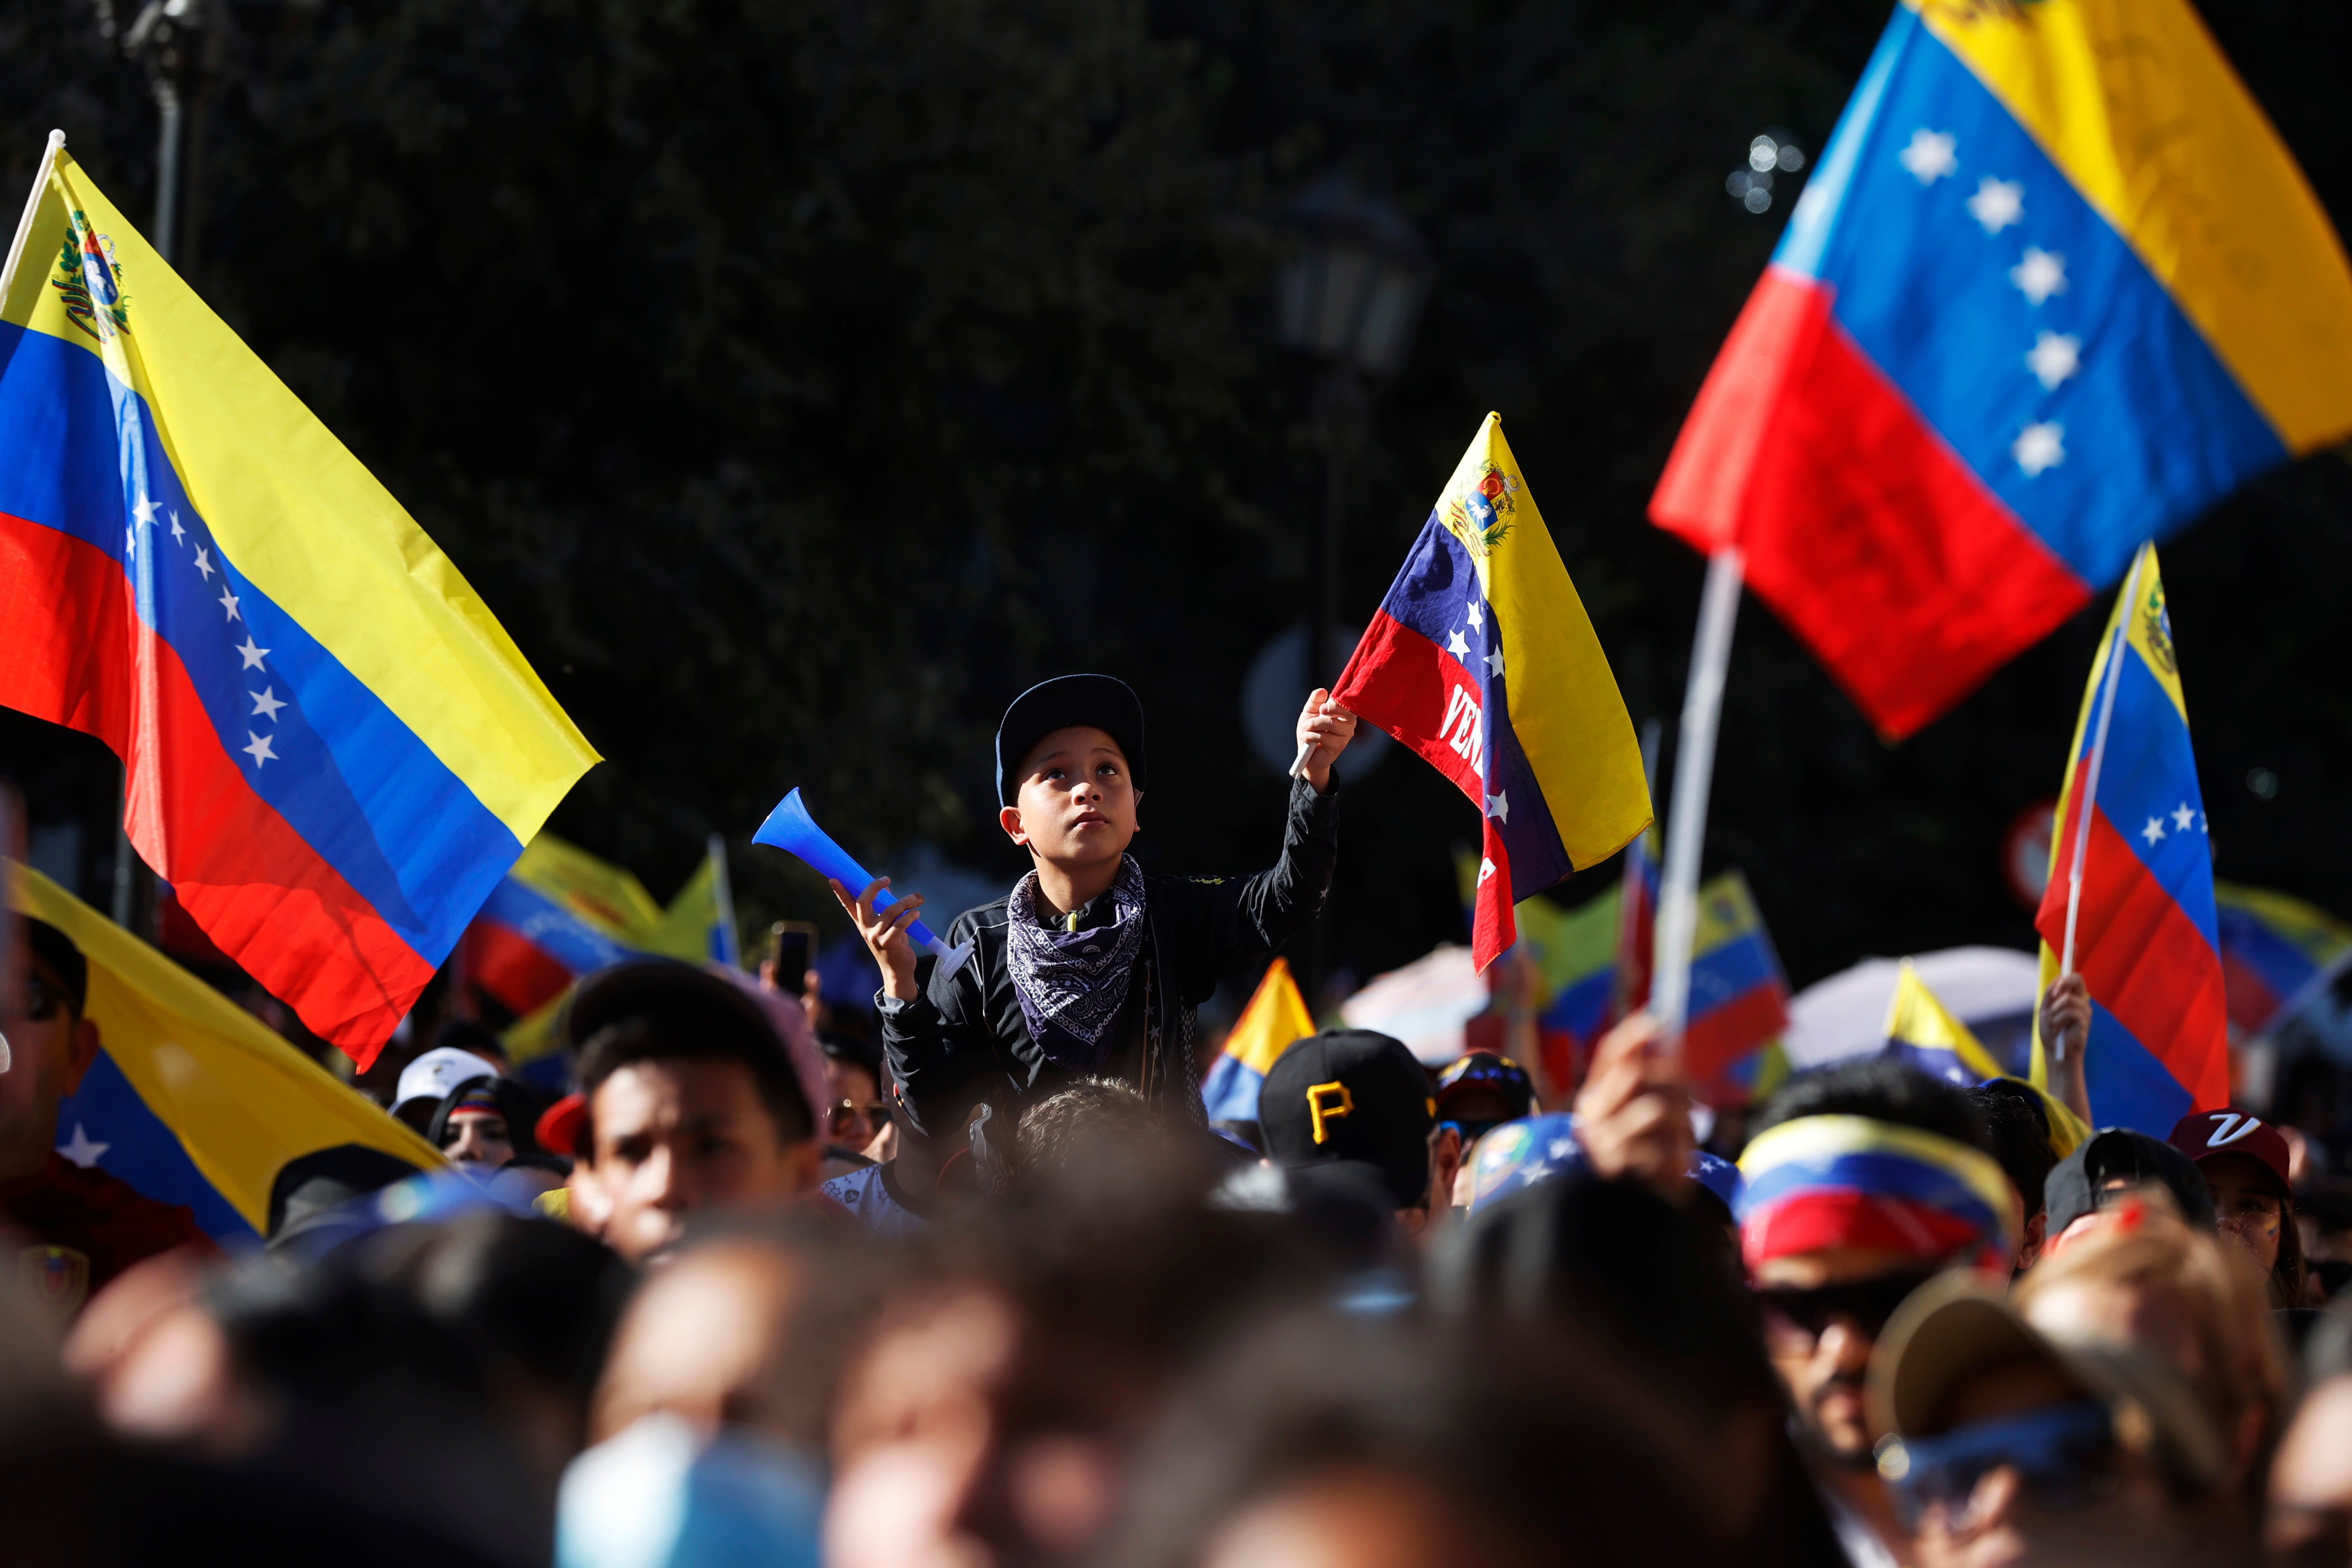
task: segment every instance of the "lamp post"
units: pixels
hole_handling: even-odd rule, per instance
[[[1331,685],[1337,678],[1332,640],[1339,617],[1346,472],[1362,444],[1371,401],[1368,384],[1392,374],[1405,359],[1433,270],[1426,245],[1395,208],[1364,195],[1344,175],[1332,175],[1312,185],[1284,212],[1282,225],[1295,246],[1276,278],[1276,324],[1283,347],[1318,361],[1320,367],[1312,409],[1313,425],[1325,461],[1323,509],[1310,552],[1310,599],[1305,666],[1308,688]],[[1306,984],[1310,1008],[1327,980],[1325,920],[1318,918],[1309,932]]]
[[[192,262],[196,235],[196,182],[201,164],[204,100],[222,71],[227,19],[219,0],[148,0],[121,37],[124,56],[145,68],[159,111],[157,198],[152,242],[161,258],[184,272]],[[110,3],[101,7],[101,30],[111,30],[112,8]]]
[[[1346,176],[1330,176],[1312,186],[1286,210],[1282,223],[1297,246],[1276,277],[1277,329],[1284,348],[1315,358],[1322,367],[1314,399],[1313,422],[1325,459],[1324,510],[1310,552],[1311,592],[1307,666],[1310,687],[1335,679],[1330,642],[1339,616],[1346,468],[1360,447],[1370,405],[1366,382],[1391,374],[1406,356],[1430,280],[1428,248],[1404,218],[1387,204],[1362,195]]]

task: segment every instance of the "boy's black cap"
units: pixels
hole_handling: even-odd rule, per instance
[[[2045,1182],[2046,1232],[2053,1239],[2076,1219],[2099,1208],[2103,1184],[2115,1178],[2159,1182],[2173,1194],[2188,1224],[2210,1230],[2216,1222],[2209,1186],[2193,1162],[2166,1141],[2121,1127],[2100,1130],[2052,1169]]]
[[[1260,1120],[1267,1157],[1285,1171],[1344,1162],[1359,1162],[1377,1169],[1397,1208],[1419,1206],[1430,1199],[1429,1135],[1435,1125],[1435,1110],[1427,1072],[1398,1039],[1371,1031],[1343,1030],[1318,1034],[1296,1043],[1272,1066],[1260,1092]]]
[[[1076,674],[1046,680],[1022,693],[1007,709],[996,735],[996,765],[1001,805],[1014,805],[1019,783],[1017,769],[1036,742],[1055,731],[1072,726],[1089,726],[1107,731],[1125,753],[1134,788],[1141,790],[1146,784],[1145,725],[1139,700],[1129,686],[1113,677],[1097,674]]]

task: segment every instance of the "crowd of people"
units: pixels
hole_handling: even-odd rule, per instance
[[[836,889],[883,973],[877,1029],[860,1033],[802,977],[643,960],[590,975],[564,1015],[572,1092],[551,1100],[509,1073],[487,1031],[454,1023],[404,1066],[386,1107],[448,1157],[433,1173],[352,1146],[295,1161],[278,1177],[264,1245],[233,1255],[117,1178],[59,1160],[56,1110],[98,1048],[80,956],[55,928],[25,921],[0,1089],[0,1222],[21,1236],[25,1262],[0,1301],[0,1540],[21,1564],[227,1561],[621,1568],[752,1563],[860,1568],[1362,1568],[1570,1563],[2352,1563],[2352,1304],[2326,1308],[2337,1231],[2311,1143],[2239,1109],[2199,1112],[2168,1130],[2095,1128],[2021,1080],[1958,1087],[1887,1056],[1803,1074],[1753,1110],[1740,1148],[1700,1148],[1671,1049],[1642,1012],[1610,1031],[1572,1085],[1547,1086],[1492,1052],[1433,1071],[1386,1035],[1334,1027],[1297,1041],[1267,1072],[1254,1122],[1206,1121],[1196,1009],[1220,976],[1261,963],[1320,910],[1336,848],[1338,760],[1353,721],[1316,694],[1276,868],[1227,882],[1142,877],[1125,854],[1145,771],[1140,710],[1101,682],[1024,696],[998,742],[1006,826],[1039,872],[950,931],[973,950],[953,971],[907,942],[917,898],[876,910],[876,889]],[[69,1251],[84,1259],[86,1294],[43,1290],[40,1267]],[[2077,999],[2062,986],[2045,1003],[2047,1031],[2062,1036]]]

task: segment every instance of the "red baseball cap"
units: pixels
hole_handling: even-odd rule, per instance
[[[533,1131],[541,1148],[568,1158],[577,1158],[581,1152],[578,1144],[586,1121],[587,1107],[585,1098],[576,1091],[566,1095],[551,1105],[541,1116]]]
[[[2273,1175],[2280,1197],[2291,1197],[2289,1146],[2281,1132],[2263,1120],[2243,1110],[2227,1108],[2211,1111],[2192,1113],[2178,1121],[2167,1142],[2199,1163],[2221,1154],[2241,1154],[2252,1158]]]

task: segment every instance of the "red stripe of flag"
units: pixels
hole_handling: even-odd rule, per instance
[[[255,791],[218,735],[178,654],[137,616],[122,568],[100,550],[54,529],[0,512],[0,582],[16,584],[0,601],[0,704],[95,735],[127,761],[131,780],[125,823],[133,845],[222,949],[236,955],[251,975],[366,1068],[435,970]],[[137,679],[117,679],[111,663],[130,659]],[[149,699],[135,714],[129,704],[134,689]]]
[[[1335,699],[1360,714],[1377,715],[1376,723],[1446,777],[1484,810],[1483,779],[1470,760],[1444,741],[1449,697],[1457,686],[1478,693],[1482,685],[1452,654],[1381,610],[1376,610],[1335,690]]]
[[[1695,404],[1650,505],[1654,521],[1706,552],[1733,542],[1746,548],[1746,581],[1794,629],[1884,734],[1898,737],[1916,731],[2088,602],[2089,589],[1986,489],[1830,316],[1832,295],[1823,286],[1773,266],[1750,297]]]
[[[1478,769],[1445,739],[1452,720],[1458,728],[1459,715],[1448,710],[1456,690],[1481,693],[1482,684],[1455,657],[1382,610],[1376,611],[1335,690],[1335,700],[1373,721],[1454,784],[1481,811],[1483,860],[1473,904],[1473,960],[1483,969],[1516,941],[1509,856],[1495,819],[1486,813],[1485,782]]]
[[[477,918],[463,937],[467,978],[517,1015],[528,1015],[562,993],[573,980],[573,972],[520,932],[488,918]]]

